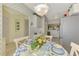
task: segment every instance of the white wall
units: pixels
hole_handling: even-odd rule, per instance
[[[2,36],[2,4],[0,4],[0,40]]]
[[[0,55],[4,55],[5,49],[5,41],[2,37],[2,4],[0,4]]]
[[[79,4],[73,4],[73,5],[70,12],[68,13],[71,15],[77,13],[79,13]]]
[[[36,16],[36,15],[34,15],[30,18],[30,20],[29,20],[29,28],[30,30],[29,30],[29,34],[32,39],[34,36],[41,35],[41,34],[45,34],[45,18],[43,17],[40,18],[40,17]],[[37,34],[35,34],[36,32]],[[33,24],[32,23],[33,23]],[[32,25],[31,25],[32,24]]]
[[[9,31],[9,32],[11,35],[9,35],[10,37],[15,38],[18,36],[19,37],[19,36],[23,36],[25,34],[21,33],[21,32],[26,32],[27,30],[26,31],[21,31],[21,32],[19,32],[20,34],[19,35],[16,34],[15,36],[15,27],[14,26],[15,26],[15,23],[14,22],[16,18],[20,20],[20,22],[23,22],[22,19],[26,19],[24,18],[26,16],[26,18],[32,16],[33,11],[31,11],[28,7],[21,3],[21,4],[4,4],[4,6],[6,6],[9,7],[10,9],[12,9],[10,10],[10,13],[12,13],[12,14],[20,14],[20,17],[18,16],[16,17],[15,16],[12,16],[11,17],[7,15],[9,19],[6,18],[4,18],[4,31],[6,31],[5,33],[6,33],[6,37],[8,32]],[[23,18],[22,15],[26,15]],[[12,29],[9,29],[7,27],[12,28]],[[10,24],[9,25],[7,24],[9,22]],[[24,25],[27,27],[27,24]],[[10,18],[13,17],[13,18]],[[28,28],[25,28],[28,29]],[[11,11],[11,10],[13,10]],[[19,12],[21,12],[19,13]],[[23,14],[21,15],[21,14]],[[14,24],[12,25],[12,24]],[[5,26],[6,25],[6,27]],[[7,31],[7,30],[9,30]],[[13,12],[12,11],[13,11]],[[14,18],[15,17],[15,18]],[[19,17],[19,18],[18,17]],[[22,17],[22,18],[21,18]],[[22,24],[22,23],[21,24]],[[23,23],[24,24],[24,23]],[[29,26],[29,25],[28,25]],[[13,27],[12,26],[13,26]],[[24,26],[23,26],[24,27]],[[21,28],[22,29],[22,28]],[[24,29],[24,28],[23,28]],[[12,39],[11,40],[12,40]]]
[[[48,24],[59,23],[60,19],[50,19],[52,20],[48,20]]]
[[[74,4],[73,8],[74,10],[73,9],[74,13],[79,13],[79,4]]]

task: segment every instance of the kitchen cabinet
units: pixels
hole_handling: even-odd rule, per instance
[[[52,19],[54,20],[49,20],[48,27],[48,34],[49,32],[52,37],[53,35],[53,42],[59,43],[60,45],[60,19],[54,19],[56,20]]]

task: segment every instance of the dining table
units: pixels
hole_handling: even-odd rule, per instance
[[[32,50],[31,47],[32,39],[28,39],[30,40],[26,41],[17,48],[14,53],[13,56],[68,56],[69,55],[66,49],[64,49],[64,47],[60,44],[53,42],[48,41],[39,48],[40,49]]]

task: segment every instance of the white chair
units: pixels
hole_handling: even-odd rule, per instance
[[[15,45],[16,43],[16,48],[20,47],[18,46],[22,44],[22,42],[23,42],[28,39],[30,38],[27,36],[26,37],[22,37],[20,38],[14,39]]]
[[[76,57],[77,56],[79,56],[79,52],[78,54],[79,50],[79,45],[75,44],[77,43],[71,42],[71,47],[70,56],[73,56],[75,52]]]
[[[44,36],[47,37],[45,38],[52,42],[52,40],[53,36],[46,36],[48,35]]]

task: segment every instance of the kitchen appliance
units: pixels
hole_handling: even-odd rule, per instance
[[[70,45],[70,43],[73,42],[79,44],[79,13],[76,14],[74,14],[72,15],[67,17],[61,18],[61,22],[60,33],[61,39],[60,39],[62,44],[65,48],[65,50],[66,48],[69,53],[71,48]]]

